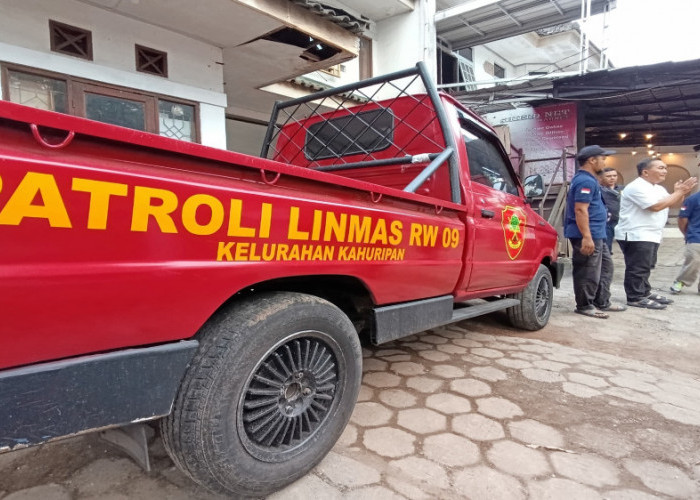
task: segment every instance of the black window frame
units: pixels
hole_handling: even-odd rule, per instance
[[[465,120],[460,118],[462,140],[467,154],[470,181],[516,196],[520,195],[517,179],[510,164],[503,155],[497,138],[478,129]],[[495,157],[498,161],[498,166],[492,165]],[[496,185],[499,178],[503,182],[501,186]],[[474,137],[471,141],[467,140],[468,136]],[[475,140],[480,142],[473,144]]]
[[[338,158],[360,154],[365,154],[387,150],[393,143],[396,119],[390,109],[379,108],[346,115],[336,118],[324,119],[309,126],[306,133],[304,147],[305,158],[310,161]],[[362,138],[365,134],[374,132],[377,134],[362,143]],[[390,118],[388,123],[380,122],[385,117]],[[353,131],[352,127],[356,125],[360,130]],[[387,129],[389,133],[381,133]]]
[[[501,66],[494,62],[493,65],[493,73],[494,77],[502,79],[505,78],[505,68]]]

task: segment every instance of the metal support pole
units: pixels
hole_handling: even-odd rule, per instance
[[[451,130],[446,112],[434,83],[429,77],[426,69],[424,63],[418,62],[417,67],[427,93],[431,100],[443,133],[445,144],[447,148],[457,152],[457,145]],[[451,195],[453,203],[461,203],[461,197],[459,171],[459,162],[456,154],[449,156],[449,166],[451,189]]]
[[[451,157],[454,151],[452,148],[448,147],[435,158],[429,165],[424,168],[422,172],[407,185],[403,190],[407,192],[413,192],[425,182],[441,165],[445,160]]]
[[[589,37],[587,32],[588,28],[588,21],[590,17],[591,9],[591,0],[581,0],[581,20],[582,24],[581,29],[581,38],[580,36],[581,44],[580,50],[579,73],[581,75],[587,73],[590,47]]]

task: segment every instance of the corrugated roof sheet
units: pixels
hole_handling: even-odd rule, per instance
[[[450,44],[453,50],[474,46],[532,31],[576,20],[581,17],[581,0],[500,0],[458,16],[448,17],[438,22],[436,27],[438,36]],[[614,0],[591,0],[591,14],[601,13]]]
[[[646,133],[654,133],[653,144],[657,146],[673,146],[698,144],[700,136],[700,60],[692,60],[591,72],[584,75],[563,77],[554,75],[537,77],[510,85],[500,85],[486,89],[456,92],[454,96],[464,104],[483,114],[515,106],[519,103],[541,105],[564,101],[581,102],[580,112],[584,115],[586,143],[610,146],[642,147],[649,142],[645,137]],[[621,131],[627,135],[623,142],[619,137]]]

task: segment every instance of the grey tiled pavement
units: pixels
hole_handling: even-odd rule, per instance
[[[523,334],[501,324],[496,316],[436,329],[379,347],[365,347],[363,386],[350,423],[332,452],[308,475],[270,498],[277,499],[427,499],[431,498],[510,499],[593,499],[626,500],[656,498],[700,499],[700,363],[692,363],[700,356],[699,295],[684,293],[668,311],[629,310],[604,321],[574,315],[570,277],[557,293],[551,324],[541,332]],[[4,500],[219,498],[193,485],[172,465],[157,440],[153,442],[154,472],[147,474],[94,436],[86,436],[0,456],[0,497]],[[671,239],[664,244],[652,281],[659,289],[667,286],[678,268],[683,242]],[[614,296],[621,300],[622,265],[617,254]]]

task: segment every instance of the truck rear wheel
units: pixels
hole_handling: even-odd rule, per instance
[[[506,310],[507,315],[510,322],[513,326],[526,330],[533,331],[543,328],[547,323],[551,314],[553,298],[553,284],[551,275],[548,269],[544,265],[540,265],[535,275],[525,288],[520,292],[510,296],[520,300],[520,304]]]
[[[353,325],[341,310],[323,299],[305,294],[279,292],[262,295],[221,311],[206,324],[200,333],[200,348],[185,376],[170,415],[162,420],[161,428],[166,448],[177,465],[195,481],[213,491],[241,496],[265,496],[300,478],[321,461],[340,436],[352,413],[361,382],[361,348]]]

